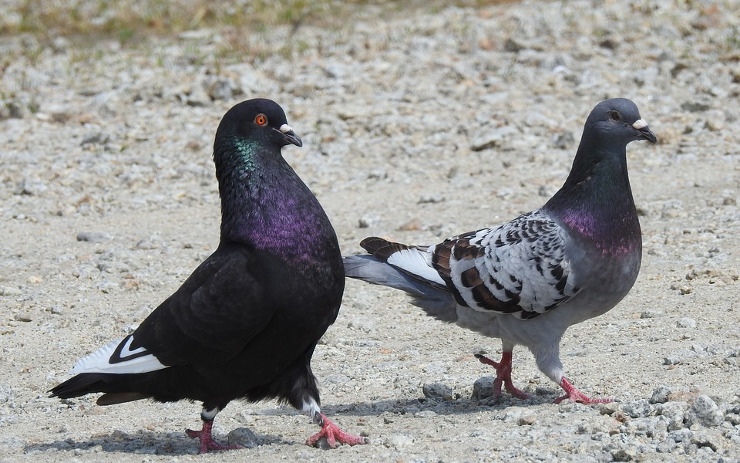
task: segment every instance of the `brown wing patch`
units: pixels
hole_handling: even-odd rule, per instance
[[[463,286],[470,288],[481,285],[484,283],[480,277],[480,273],[476,267],[472,267],[464,271],[460,275]]]
[[[393,253],[410,248],[410,246],[393,242],[377,237],[369,237],[362,240],[360,244],[365,250],[374,256],[384,261],[386,261]]]
[[[496,280],[491,277],[490,280],[498,290],[504,290],[504,294],[508,299],[504,301],[495,296],[480,277],[480,273],[475,266],[466,270],[461,273],[461,282],[463,286],[470,289],[470,293],[479,307],[488,310],[504,313],[514,313],[523,309],[519,306],[520,299],[519,295],[503,288]]]
[[[432,264],[434,269],[445,279],[449,279],[451,270],[450,269],[450,263],[452,242],[445,242],[436,246],[432,258]]]
[[[483,256],[485,253],[485,248],[477,245],[471,245],[469,239],[461,239],[455,242],[454,241],[453,254],[456,260],[473,259]]]

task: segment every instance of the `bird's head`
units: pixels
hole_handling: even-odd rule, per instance
[[[641,140],[646,140],[652,143],[657,143],[657,138],[649,128],[647,123],[641,118],[637,107],[631,100],[623,98],[616,98],[603,101],[594,108],[587,119],[583,133],[590,132],[602,139],[609,139],[615,142],[620,141],[625,145],[632,141]]]
[[[222,139],[234,137],[238,140],[247,141],[255,141],[279,147],[291,144],[301,147],[303,142],[288,124],[284,110],[272,100],[259,98],[244,101],[232,107],[223,117],[217,131],[216,142]]]

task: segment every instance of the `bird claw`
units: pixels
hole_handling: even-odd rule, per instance
[[[512,382],[510,378],[504,380],[504,387],[507,392],[516,397],[520,399],[524,399],[525,400],[530,398],[530,396],[521,390],[515,387]],[[499,395],[500,393],[500,384],[498,387]],[[496,379],[494,382],[494,387],[496,387]]]
[[[369,443],[369,439],[365,437],[350,434],[343,431],[323,414],[320,415],[321,421],[321,430],[316,434],[308,438],[306,442],[307,445],[312,446],[323,447],[320,441],[324,441],[329,448],[336,448],[337,441],[338,442],[349,445],[365,444]]]
[[[564,377],[561,380],[560,385],[566,393],[566,394],[558,398],[553,403],[558,404],[564,400],[568,399],[574,402],[578,402],[589,405],[592,404],[609,403],[614,400],[609,398],[593,399],[585,395],[574,386]]]
[[[481,354],[475,354],[475,356],[480,362],[495,368],[496,372],[496,377],[494,381],[494,397],[500,397],[502,386],[512,395],[520,399],[528,399],[529,395],[514,386],[511,378],[512,366],[512,352],[503,352],[501,362],[496,362]]]
[[[237,444],[227,445],[222,444],[213,439],[211,432],[212,426],[212,422],[204,422],[202,430],[198,431],[196,430],[186,429],[186,434],[191,438],[198,438],[200,442],[199,454],[204,454],[210,451],[216,451],[231,450],[244,449],[245,447]]]

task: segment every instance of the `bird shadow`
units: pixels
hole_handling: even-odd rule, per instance
[[[126,453],[146,455],[158,455],[181,456],[198,453],[198,441],[187,437],[184,431],[178,432],[155,432],[140,430],[134,433],[126,433],[118,430],[108,433],[100,433],[84,440],[67,439],[51,442],[30,444],[24,447],[24,453],[29,454],[51,451],[70,452],[81,452],[97,451],[115,453]],[[259,443],[246,447],[254,447],[263,445],[286,444],[290,443],[276,436],[262,434],[258,436]],[[222,440],[226,440],[225,435]]]
[[[499,411],[514,406],[532,406],[548,404],[552,404],[558,396],[557,391],[553,390],[551,395],[549,391],[540,396],[540,392],[525,399],[512,398],[506,394],[498,398],[490,397],[482,399],[468,398],[430,398],[424,397],[345,404],[330,404],[322,405],[322,411],[328,416],[376,416],[382,413],[388,413],[400,415],[413,414],[430,411],[438,415],[454,415],[476,413],[483,411]]]
[[[505,396],[499,399],[447,398],[407,398],[343,404],[325,404],[321,410],[332,419],[344,417],[368,417],[388,414],[401,416],[429,412],[438,415],[454,415],[478,413],[482,411],[501,411],[511,406],[525,406],[552,403],[553,397],[548,393],[544,395],[534,395],[528,399],[521,400]],[[132,434],[118,430],[108,433],[100,433],[83,440],[77,440],[70,438],[51,442],[27,444],[24,448],[24,453],[29,454],[52,451],[69,452],[86,452],[95,451],[149,455],[162,455],[179,456],[197,453],[197,440],[188,438],[184,431],[156,432],[141,429]],[[288,445],[297,443],[272,435],[258,434],[256,446],[284,444]],[[294,416],[300,412],[289,408],[278,407],[259,412],[258,414],[276,416]]]

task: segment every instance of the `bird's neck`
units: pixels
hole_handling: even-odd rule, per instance
[[[323,210],[314,196],[293,170],[282,158],[279,153],[257,153],[249,144],[237,148],[238,156],[223,157],[232,160],[231,165],[217,168],[222,217],[221,228],[221,241],[239,243],[274,254],[287,260],[308,262],[317,260],[330,248],[339,255],[336,237]],[[263,156],[259,161],[254,156]]]
[[[564,226],[595,246],[605,254],[613,256],[625,256],[641,250],[641,237],[640,226],[629,182],[626,163],[626,148],[622,148],[620,152],[600,153],[594,150],[584,150],[579,147],[570,175],[563,186],[544,207],[547,212],[559,219]]]

